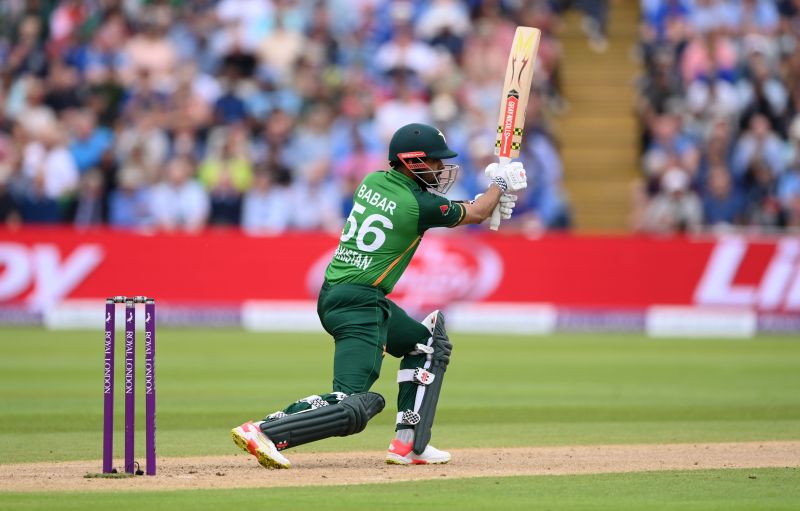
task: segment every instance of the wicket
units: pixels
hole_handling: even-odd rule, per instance
[[[113,466],[114,400],[115,316],[117,303],[125,303],[125,376],[124,380],[125,406],[125,452],[124,471],[130,474],[143,475],[135,459],[134,441],[135,423],[135,372],[136,334],[135,329],[136,303],[145,304],[145,419],[146,475],[156,475],[155,440],[156,417],[155,413],[155,299],[142,296],[129,297],[121,296],[106,298],[105,317],[104,362],[104,387],[103,473],[117,473]]]

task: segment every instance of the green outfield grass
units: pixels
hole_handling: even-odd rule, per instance
[[[4,509],[27,510],[120,510],[131,509],[152,511],[184,509],[218,511],[222,509],[285,509],[344,510],[407,510],[412,507],[433,510],[506,510],[569,509],[617,511],[630,511],[679,509],[683,511],[702,510],[796,510],[800,497],[800,469],[748,469],[740,470],[679,471],[623,474],[490,478],[369,485],[336,486],[323,488],[286,488],[127,493],[94,493],[72,494],[67,498],[59,494],[0,494],[0,504]]]
[[[534,337],[494,337],[457,335],[434,433],[434,443],[441,448],[631,443],[702,442],[800,439],[800,342],[794,337],[766,337],[750,340],[655,340],[636,335],[585,335]],[[275,410],[296,399],[329,390],[333,343],[324,335],[260,334],[231,330],[160,330],[157,338],[158,456],[182,456],[237,453],[228,433],[231,427]],[[50,332],[38,329],[1,329],[0,334],[0,463],[92,459],[101,462],[102,332]],[[691,509],[778,509],[797,502],[798,473],[795,469],[556,477],[538,477],[427,482],[413,485],[413,491],[463,499],[458,508],[484,508],[504,495],[501,508],[555,507],[560,502],[587,509],[659,509],[659,505],[683,501]],[[372,486],[331,489],[225,491],[135,495],[148,509],[195,507],[196,495],[203,495],[203,505],[269,496],[279,503],[307,497],[317,506],[320,492],[339,492],[348,509],[366,509]],[[384,450],[393,431],[397,359],[385,358],[382,377],[373,389],[387,396],[388,408],[361,434],[300,447],[299,451]],[[36,508],[59,496],[2,495],[0,507]],[[107,494],[69,496],[76,509],[88,509],[111,502]],[[380,492],[399,508],[411,485],[380,486]],[[118,367],[116,459],[122,456],[122,395]],[[143,426],[143,393],[139,387],[139,425]],[[143,448],[143,427],[138,428],[137,447]]]

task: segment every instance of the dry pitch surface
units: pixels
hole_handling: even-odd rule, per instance
[[[453,459],[448,465],[428,466],[389,466],[382,463],[381,452],[330,453],[287,453],[294,465],[290,470],[266,470],[260,467],[254,458],[245,454],[226,456],[159,459],[158,476],[120,479],[86,478],[86,474],[97,473],[100,460],[71,462],[0,465],[0,491],[40,492],[45,491],[125,491],[326,485],[364,484],[429,479],[529,475],[550,475],[734,468],[800,467],[800,441],[771,442],[541,447],[527,448],[452,449]]]

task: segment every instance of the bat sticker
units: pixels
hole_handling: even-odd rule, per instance
[[[512,64],[512,71],[511,75],[512,81],[514,76],[516,76],[518,85],[521,85],[521,77],[530,60],[530,56],[529,56],[533,42],[536,37],[536,33],[532,33],[526,40],[521,38],[516,41],[517,43],[513,51]],[[517,61],[521,58],[522,60],[519,73],[516,72]]]

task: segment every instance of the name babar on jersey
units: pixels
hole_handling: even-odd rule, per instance
[[[374,206],[381,209],[391,215],[394,215],[394,211],[397,205],[394,201],[382,196],[379,192],[374,191],[365,184],[362,183],[356,194],[357,198]]]

